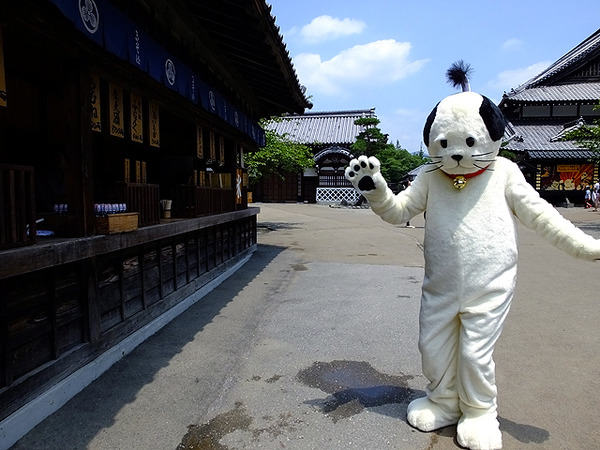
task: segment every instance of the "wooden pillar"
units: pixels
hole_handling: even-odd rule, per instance
[[[93,165],[93,154],[91,140],[90,108],[89,93],[91,82],[88,70],[83,63],[73,62],[65,77],[65,113],[66,139],[65,146],[67,170],[66,184],[69,208],[69,234],[76,236],[88,236],[94,234]]]

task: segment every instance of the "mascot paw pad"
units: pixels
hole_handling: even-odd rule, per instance
[[[357,159],[352,159],[345,171],[345,176],[359,191],[371,191],[377,188],[373,176],[379,173],[380,169],[380,163],[376,158],[372,157],[367,158],[366,156],[362,155]]]

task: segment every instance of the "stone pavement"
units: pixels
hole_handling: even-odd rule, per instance
[[[238,272],[112,367],[106,373],[18,442],[14,449],[184,449],[456,449],[453,426],[431,433],[418,432],[406,424],[406,405],[411,398],[422,395],[426,382],[421,373],[417,346],[419,297],[423,273],[423,217],[414,218],[415,229],[386,224],[369,210],[298,204],[260,204],[258,251]],[[596,287],[600,265],[571,259],[520,226],[519,279],[515,301],[495,353],[499,394],[499,413],[505,449],[600,449],[600,431],[597,407],[600,378],[599,293]],[[560,212],[593,235],[600,238],[600,213],[571,207]]]

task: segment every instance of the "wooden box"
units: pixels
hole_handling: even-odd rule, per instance
[[[134,231],[138,229],[138,213],[134,212],[128,213],[110,214],[106,216],[96,218],[96,229],[98,234],[111,234]]]

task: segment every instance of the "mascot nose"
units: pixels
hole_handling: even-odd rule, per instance
[[[459,154],[455,154],[450,157],[458,162],[460,162],[463,158],[463,156]]]

